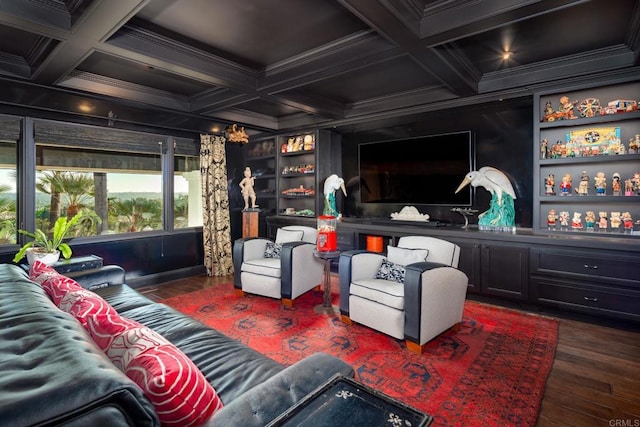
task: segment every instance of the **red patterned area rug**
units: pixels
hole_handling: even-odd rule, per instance
[[[285,365],[289,365],[315,352],[326,352],[342,358],[354,368],[358,380],[433,416],[435,426],[534,426],[536,422],[547,377],[553,363],[558,335],[558,324],[556,320],[469,301],[466,302],[462,326],[458,332],[448,331],[430,342],[421,356],[407,350],[403,342],[363,326],[343,324],[338,315],[315,314],[313,307],[322,302],[322,292],[312,291],[298,298],[293,309],[283,307],[278,300],[252,295],[243,297],[235,295],[232,284],[225,284],[171,298],[162,301]],[[338,294],[333,294],[334,303],[338,304]]]

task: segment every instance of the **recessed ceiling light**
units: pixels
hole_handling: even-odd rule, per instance
[[[506,51],[504,53],[503,51],[502,58],[505,62],[506,61],[510,59],[512,55],[512,52]]]

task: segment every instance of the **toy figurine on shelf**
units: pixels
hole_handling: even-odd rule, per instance
[[[558,217],[558,216],[555,209],[550,209],[547,218],[547,225],[548,229],[553,230],[555,230]]]
[[[555,179],[554,174],[549,174],[545,179],[545,194],[548,195],[555,195]]]
[[[561,109],[558,112],[560,119],[576,119],[577,117],[574,112],[574,107],[576,102],[571,102],[567,96],[564,96],[560,98]]]
[[[638,149],[640,149],[640,139],[638,138],[640,135],[636,135],[636,138],[630,138],[629,143],[628,154],[636,154],[638,153]]]
[[[626,181],[625,179],[625,196],[632,196],[633,194],[633,184],[631,179],[627,179]]]
[[[620,227],[622,221],[621,218],[621,213],[619,212],[611,212],[610,223],[612,231],[618,231]]]
[[[570,219],[568,211],[561,211],[559,214],[559,218],[560,226],[561,230],[565,230],[568,229],[569,223],[569,219]]]
[[[541,157],[541,159],[547,159],[549,155],[548,139],[543,139],[540,145]]]
[[[594,180],[594,186],[596,190],[596,195],[599,196],[604,196],[606,193],[606,178],[604,172],[598,172],[595,177]]]
[[[625,231],[628,232],[633,230],[633,220],[631,215],[630,212],[624,212],[622,215],[622,221],[624,228]]]
[[[621,180],[620,174],[616,172],[612,176],[612,194],[615,196],[620,196],[621,194],[621,184],[620,180]]]
[[[554,121],[555,119],[554,115],[555,115],[552,104],[550,101],[546,101],[544,110],[543,114],[543,118],[542,121]]]
[[[633,178],[631,179],[632,187],[632,195],[633,193],[636,195],[640,195],[640,172],[635,172]]]
[[[560,184],[561,191],[561,195],[566,196],[571,194],[572,182],[571,175],[567,173],[567,174],[564,175]]]
[[[608,227],[607,212],[605,211],[600,211],[599,214],[599,218],[598,227],[600,231],[606,231]]]
[[[589,176],[587,175],[586,171],[582,171],[581,178],[580,182],[576,191],[579,195],[583,196],[584,195],[588,195],[589,180]]]
[[[582,214],[578,212],[574,212],[573,215],[571,222],[571,228],[575,230],[580,230],[583,228],[582,219]]]
[[[585,224],[587,231],[594,231],[594,227],[596,219],[594,211],[587,211],[585,215]]]

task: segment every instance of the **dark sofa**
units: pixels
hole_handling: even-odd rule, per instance
[[[153,407],[137,385],[115,367],[96,345],[77,320],[57,308],[39,285],[29,280],[27,273],[16,265],[0,264],[0,419],[3,425],[13,426],[50,425],[85,426],[158,425],[158,419]],[[220,396],[225,406],[208,421],[207,425],[226,426],[264,426],[317,387],[337,373],[353,377],[353,369],[344,362],[330,355],[317,353],[287,368],[238,342],[165,305],[151,301],[124,283],[124,271],[118,266],[106,266],[101,269],[72,277],[84,287],[92,290],[109,302],[121,315],[139,322],[155,330],[181,349],[198,367]]]

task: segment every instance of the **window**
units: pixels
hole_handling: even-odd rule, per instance
[[[17,237],[17,142],[19,137],[20,127],[20,119],[6,116],[0,116],[0,245],[15,244]]]
[[[199,157],[182,155],[176,155],[174,159],[174,228],[178,229],[187,227],[202,226],[201,175],[200,177]]]
[[[82,225],[76,233],[81,236],[128,233],[157,230],[163,230],[162,163],[161,143],[166,137],[148,134],[82,126],[75,126],[43,121],[35,123],[36,133],[36,226],[47,230],[60,215],[71,217],[77,213],[83,213]]]

